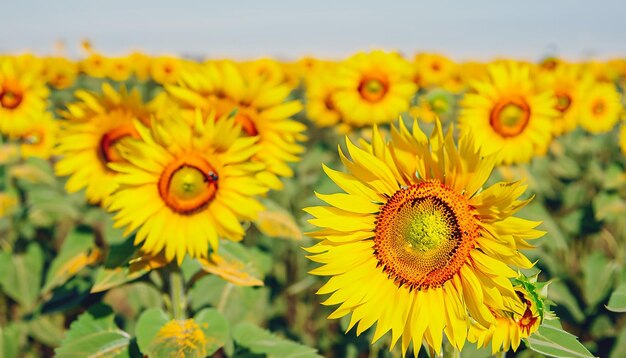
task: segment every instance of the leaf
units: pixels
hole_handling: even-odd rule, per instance
[[[611,295],[608,304],[605,306],[608,310],[616,312],[626,312],[626,284],[621,284]]]
[[[0,356],[4,358],[15,358],[18,356],[19,348],[19,338],[20,334],[19,327],[14,324],[10,324],[6,326],[0,326]]]
[[[108,291],[104,297],[103,302],[110,306],[119,315],[121,315],[128,319],[126,328],[130,330],[129,325],[135,321],[139,313],[149,308],[154,308],[163,307],[163,293],[153,285],[141,281],[114,288]]]
[[[274,238],[279,238],[293,240],[303,240],[303,234],[295,220],[291,214],[277,204],[267,199],[263,201],[263,203],[267,209],[259,213],[258,218],[254,221],[255,225],[264,235]]]
[[[315,349],[309,347],[277,336],[272,333],[249,322],[244,322],[237,325],[233,331],[233,337],[239,345],[247,348],[252,352],[256,354],[264,354],[269,358],[284,358],[297,357],[301,358],[314,357],[320,357]]]
[[[624,326],[621,330],[610,354],[610,358],[621,358],[626,357],[626,326]]]
[[[156,308],[150,308],[141,314],[137,322],[135,329],[135,333],[140,351],[145,354],[148,354],[148,348],[150,344],[154,339],[161,328],[164,325],[171,319],[162,309]]]
[[[547,233],[541,241],[542,246],[560,250],[566,250],[568,247],[568,240],[561,230],[559,226],[552,216],[540,201],[535,200],[522,209],[520,216],[530,220],[542,221],[542,223],[537,229],[546,231]]]
[[[58,254],[52,262],[47,274],[45,284],[41,292],[47,292],[57,286],[61,285],[85,267],[96,262],[100,257],[100,252],[94,246],[94,237],[93,233],[79,230],[73,230],[65,239]]]
[[[66,337],[62,342],[60,347],[55,350],[56,358],[110,357],[121,357],[128,356],[128,347],[130,343],[130,335],[117,327],[114,322],[114,314],[110,307],[100,304],[90,308],[90,309],[78,317],[78,319],[72,323]]]
[[[607,260],[603,253],[599,252],[594,252],[587,257],[583,264],[582,270],[583,270],[584,285],[583,286],[585,298],[589,306],[593,307],[603,299],[607,295],[612,283],[611,279],[615,271],[615,265]]]
[[[211,308],[206,308],[197,313],[194,317],[194,321],[198,323],[203,331],[207,340],[205,346],[207,355],[211,356],[219,349],[225,345],[230,338],[229,324],[225,317],[215,309]]]
[[[43,252],[39,245],[33,243],[28,246],[25,253],[12,256],[11,259],[10,268],[3,279],[3,291],[11,298],[20,304],[25,310],[29,311],[33,309],[38,300],[44,261]]]
[[[528,347],[538,353],[553,357],[594,357],[578,340],[575,336],[555,326],[544,324],[542,324],[536,332],[526,339]]]
[[[264,285],[263,281],[253,276],[255,273],[249,262],[245,263],[235,258],[216,254],[211,254],[209,260],[200,258],[199,261],[203,270],[219,277],[238,286],[262,286]]]
[[[95,282],[90,292],[95,293],[105,291],[132,281],[141,277],[151,270],[148,268],[131,272],[128,267],[122,267],[111,269],[107,269],[100,266],[96,272]]]
[[[603,220],[610,220],[618,218],[623,218],[626,211],[626,203],[622,197],[617,193],[610,193],[601,192],[593,198],[593,207],[596,219],[600,221]]]
[[[55,315],[46,315],[40,316],[28,322],[28,329],[32,337],[50,347],[55,347],[59,346],[64,337],[64,317],[60,314]]]
[[[229,337],[228,321],[215,309],[205,309],[197,313],[193,319],[181,320],[171,320],[167,314],[159,309],[149,309],[140,316],[136,327],[137,343],[142,353],[150,357],[174,356],[195,357],[203,357],[212,355],[225,344]]]
[[[571,313],[576,322],[582,322],[585,318],[585,314],[581,309],[579,305],[577,300],[566,285],[561,281],[554,281],[550,286],[548,297],[555,302],[564,307]]]

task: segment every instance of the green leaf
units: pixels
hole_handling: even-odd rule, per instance
[[[557,327],[551,325],[543,324],[539,327],[538,331],[526,339],[528,347],[536,352],[553,357],[594,357],[578,340],[575,336]]]
[[[150,343],[154,340],[162,326],[163,326],[171,319],[162,309],[156,308],[150,308],[141,314],[137,322],[135,329],[135,333],[140,351],[145,354],[149,354],[148,350]]]
[[[197,313],[193,319],[174,321],[163,311],[155,308],[146,310],[140,317],[136,326],[137,343],[142,353],[150,357],[159,357],[168,356],[203,357],[212,355],[220,348],[225,345],[229,337],[229,326],[225,318],[216,309],[204,309]],[[177,331],[170,331],[171,327],[179,325],[181,332],[175,336],[171,335]],[[199,329],[202,333],[195,331],[190,331],[190,327]],[[161,331],[167,323],[169,329]],[[189,336],[181,336],[185,333]]]
[[[284,358],[297,357],[301,358],[314,357],[320,357],[315,349],[306,346],[277,336],[272,333],[249,322],[244,322],[237,325],[233,331],[233,337],[238,345],[248,348],[252,352],[256,354],[264,354],[269,358]]]
[[[546,231],[547,233],[541,240],[541,244],[545,247],[560,250],[566,250],[568,247],[568,240],[561,230],[559,226],[552,216],[538,200],[534,200],[521,210],[520,216],[530,220],[542,221],[542,223],[537,229]]]
[[[610,358],[621,358],[626,357],[626,326],[624,326],[621,330],[610,354]]]
[[[29,311],[34,308],[38,300],[44,261],[43,252],[39,245],[35,244],[30,244],[27,248],[25,253],[12,256],[11,259],[10,268],[3,279],[3,291],[11,298],[20,304],[25,310]]]
[[[611,193],[601,192],[593,198],[593,207],[596,220],[610,220],[618,218],[623,218],[626,211],[626,201],[617,193]]]
[[[611,295],[608,302],[607,306],[606,306],[608,310],[616,312],[626,312],[626,284],[621,284]]]
[[[583,270],[584,285],[583,286],[585,298],[589,306],[593,307],[597,304],[607,295],[612,283],[612,278],[615,271],[615,265],[607,260],[607,258],[600,252],[594,252],[586,258],[582,268]]]
[[[199,324],[204,333],[207,340],[205,346],[207,355],[210,356],[214,354],[217,350],[225,345],[229,339],[229,326],[228,322],[224,316],[216,310],[212,308],[208,308],[200,311],[194,317],[194,321]]]
[[[18,356],[19,348],[19,341],[20,331],[18,326],[14,324],[10,324],[6,326],[0,326],[0,355],[4,358],[15,358]]]
[[[114,322],[114,314],[110,307],[103,305],[96,305],[78,317],[78,319],[72,323],[68,332],[60,347],[55,350],[56,358],[109,357],[123,357],[128,356],[128,347],[130,343],[130,335],[117,327]]]
[[[55,347],[59,346],[64,337],[64,317],[60,314],[55,315],[46,315],[40,316],[28,322],[28,328],[30,335],[40,342],[50,347]]]
[[[94,234],[91,232],[86,232],[78,229],[71,232],[65,239],[58,254],[52,262],[47,274],[45,284],[41,292],[47,292],[56,287],[65,283],[69,279],[94,260],[98,254],[94,252],[95,257],[90,255],[89,251],[94,248]]]
[[[548,297],[555,302],[564,307],[571,313],[576,322],[581,322],[585,319],[585,315],[579,305],[577,300],[566,285],[561,281],[555,281],[551,283],[550,288],[548,292]]]
[[[95,293],[105,291],[132,281],[139,278],[148,273],[151,269],[147,268],[131,272],[128,267],[122,267],[111,269],[107,269],[103,267],[99,267],[96,273],[95,282],[91,290],[91,293]]]

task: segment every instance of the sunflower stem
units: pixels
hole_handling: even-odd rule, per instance
[[[186,312],[187,306],[186,302],[184,282],[180,268],[178,266],[172,265],[169,275],[169,284],[171,301],[171,305],[172,315],[174,319],[181,320],[186,319]]]
[[[460,351],[453,346],[448,340],[444,340],[443,345],[442,355],[441,356],[445,358],[458,358],[462,355],[460,355]]]

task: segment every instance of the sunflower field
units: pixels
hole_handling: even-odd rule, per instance
[[[138,52],[122,57],[107,57],[85,42],[81,59],[17,54],[0,55],[0,357],[483,357],[626,357],[626,127],[625,116],[626,60],[572,62],[556,57],[530,63],[511,58],[484,62],[458,62],[436,53],[403,54],[372,49],[337,61],[311,57],[289,62],[266,58],[250,61],[153,56]]]

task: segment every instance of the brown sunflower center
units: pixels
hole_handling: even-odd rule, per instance
[[[532,308],[532,302],[528,299],[525,296],[522,292],[516,291],[516,293],[521,300],[526,306],[523,316],[519,319],[518,324],[523,332],[527,335],[531,334],[535,325],[540,317],[533,314]]]
[[[139,139],[139,134],[133,125],[125,125],[113,129],[102,136],[100,142],[100,153],[101,157],[105,163],[116,162],[121,162],[125,161],[122,155],[118,144],[125,138],[129,137]]]
[[[388,91],[389,85],[387,80],[381,76],[373,76],[364,78],[360,83],[358,89],[360,94],[362,98],[370,102],[377,102],[383,99]]]
[[[593,114],[598,115],[600,115],[604,113],[606,106],[603,100],[598,100],[593,104],[592,109]]]
[[[377,218],[374,252],[379,264],[394,282],[400,286],[405,285],[412,289],[425,289],[439,287],[452,278],[465,263],[479,233],[479,228],[471,207],[464,196],[436,180],[428,180],[397,191],[383,207]]]
[[[492,109],[490,116],[490,124],[495,131],[504,137],[513,137],[519,135],[526,127],[530,118],[530,107],[524,99],[520,98],[512,98],[499,101]]]
[[[21,89],[17,84],[10,81],[7,81],[0,86],[0,106],[6,109],[12,110],[18,107],[22,103],[23,99],[23,93]]]
[[[218,186],[218,177],[215,170],[205,159],[198,155],[194,154],[190,154],[171,163],[165,168],[159,180],[158,184],[159,194],[169,208],[180,214],[190,215],[203,209],[213,200],[216,194]]]
[[[555,107],[559,112],[563,113],[567,111],[571,105],[572,100],[568,93],[557,93],[556,96],[557,102]]]
[[[336,107],[334,101],[332,97],[332,93],[330,93],[325,97],[324,102],[325,108],[330,111],[335,111],[336,109]]]

